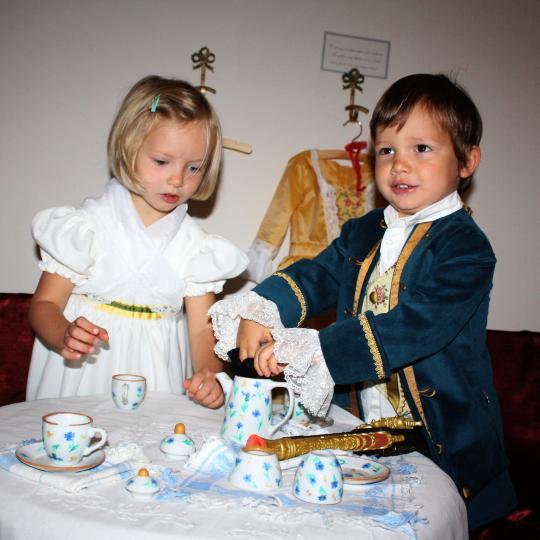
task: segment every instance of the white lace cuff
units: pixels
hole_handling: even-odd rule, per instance
[[[274,348],[274,354],[278,362],[286,364],[284,375],[287,382],[298,396],[301,403],[310,413],[316,416],[325,416],[330,406],[333,395],[334,382],[324,360],[320,344],[318,331],[311,329],[297,328],[273,329],[272,334],[275,341]]]
[[[227,352],[235,348],[240,319],[246,319],[254,321],[270,329],[278,329],[283,327],[276,304],[264,298],[252,291],[226,298],[215,303],[208,312],[211,317],[214,334],[217,340],[214,350],[217,356],[224,360],[228,360]]]

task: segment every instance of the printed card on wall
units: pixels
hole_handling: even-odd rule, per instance
[[[388,74],[390,42],[388,41],[352,36],[328,32],[324,32],[324,38],[321,70],[343,73],[355,68],[365,76],[370,77],[386,79]]]

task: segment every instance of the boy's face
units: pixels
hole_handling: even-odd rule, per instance
[[[375,175],[377,187],[382,195],[401,217],[412,215],[440,200],[457,189],[461,178],[471,176],[478,163],[480,155],[477,147],[473,148],[467,167],[459,167],[450,136],[422,105],[417,105],[412,110],[402,128],[398,131],[397,125],[377,129],[375,142]]]

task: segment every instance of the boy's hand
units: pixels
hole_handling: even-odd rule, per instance
[[[254,359],[254,366],[257,372],[261,376],[268,377],[282,373],[285,369],[285,365],[278,362],[274,354],[274,343],[268,343],[260,348],[256,353]]]
[[[109,338],[107,331],[103,328],[95,325],[83,317],[79,317],[69,324],[64,334],[63,342],[59,354],[67,360],[79,360],[83,355],[95,353],[95,347],[99,341],[107,342]]]
[[[248,358],[254,358],[256,353],[262,345],[269,342],[273,342],[273,339],[269,329],[262,325],[251,320],[241,319],[237,335],[237,345],[239,348],[239,357],[242,361]]]
[[[215,373],[204,367],[203,369],[195,373],[191,378],[184,381],[183,385],[189,398],[207,407],[212,409],[220,407],[224,401],[224,396],[222,388],[216,378]]]

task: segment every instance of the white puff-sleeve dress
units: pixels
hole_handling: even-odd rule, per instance
[[[33,351],[27,386],[27,399],[84,395],[110,392],[112,374],[133,373],[145,376],[149,390],[183,394],[182,380],[191,375],[187,334],[182,307],[184,297],[221,292],[225,280],[240,274],[248,264],[247,255],[221,236],[206,233],[187,213],[187,205],[182,205],[149,227],[143,225],[133,205],[129,191],[113,178],[100,198],[86,199],[79,208],[61,207],[45,210],[37,214],[32,225],[33,236],[41,251],[40,270],[57,274],[70,280],[75,285],[64,312],[70,322],[81,316],[106,329],[109,335],[109,342],[100,344],[94,354],[85,356],[79,361],[66,361],[36,338]]]

